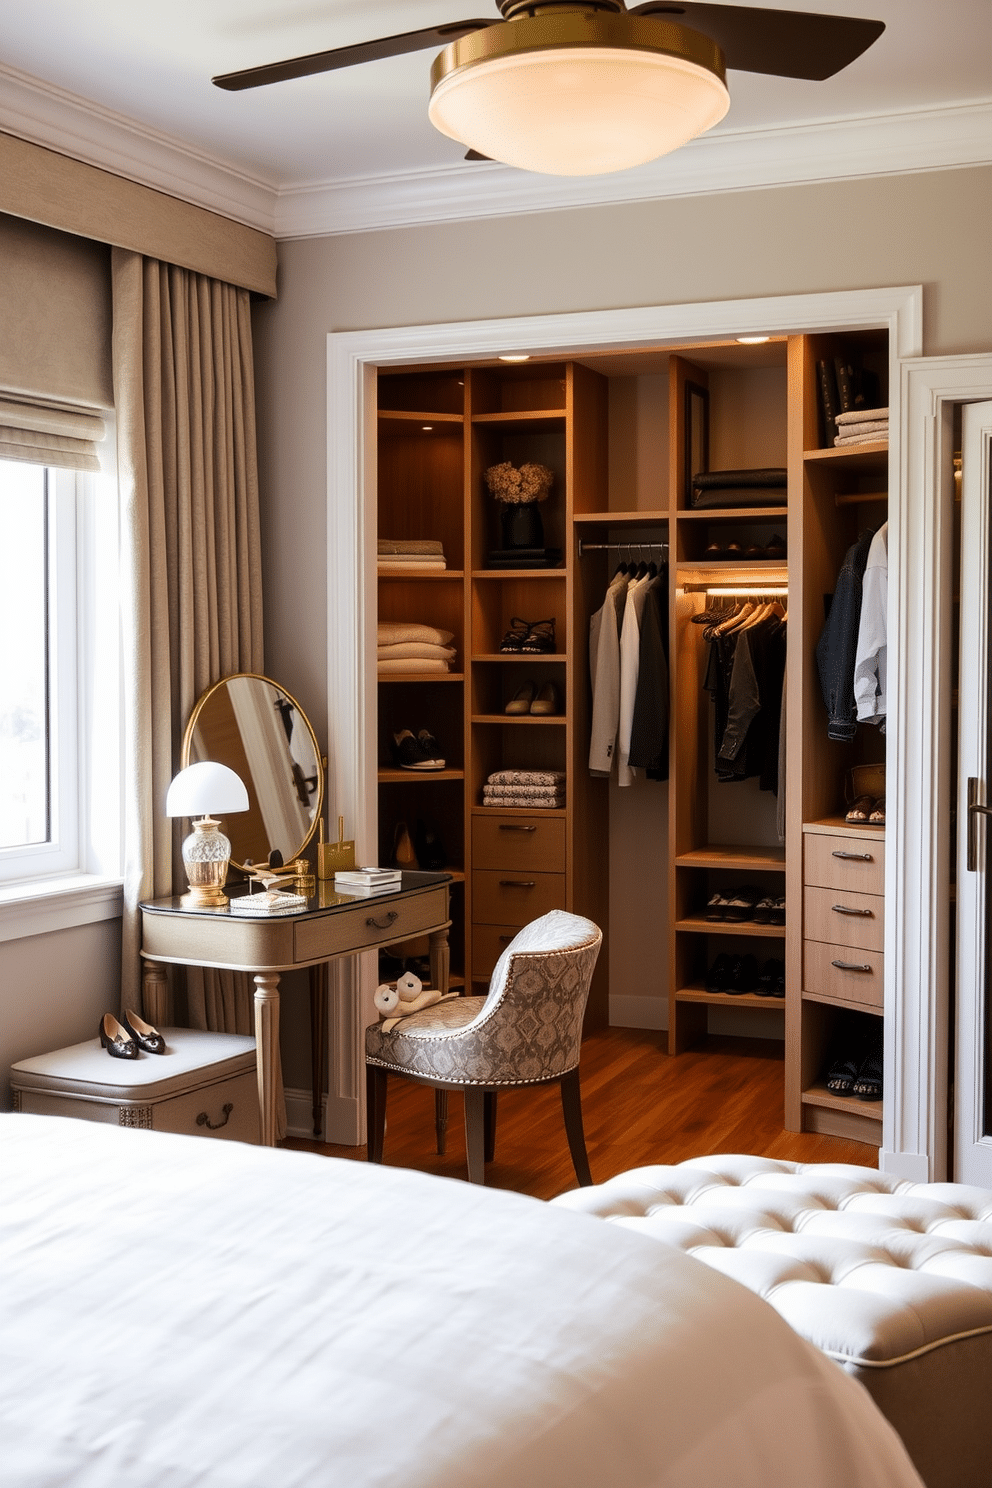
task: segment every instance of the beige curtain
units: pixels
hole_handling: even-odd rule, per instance
[[[165,792],[178,768],[183,731],[195,701],[208,685],[235,671],[263,671],[260,550],[251,333],[248,292],[116,247],[112,254],[113,368],[125,560],[126,792],[122,999],[125,1006],[139,1006],[139,900],[175,893],[183,887],[179,827],[164,816]],[[187,989],[189,1020],[193,1026],[230,1032],[253,1033],[253,1006],[247,977],[190,971]]]

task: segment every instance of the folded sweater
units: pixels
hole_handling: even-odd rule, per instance
[[[446,647],[454,638],[452,632],[416,622],[380,621],[377,627],[377,641],[380,646],[408,642],[423,642]]]
[[[397,673],[446,673],[451,670],[449,662],[441,660],[411,657],[388,660],[378,660],[377,669],[380,674]]]
[[[418,641],[381,644],[377,647],[378,660],[385,660],[407,658],[419,658],[452,661],[457,653],[453,647]]]

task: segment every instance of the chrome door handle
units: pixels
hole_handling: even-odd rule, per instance
[[[864,917],[874,917],[874,912],[868,909],[853,908],[837,904],[831,906],[833,912],[841,913],[842,915]]]
[[[983,815],[992,815],[992,807],[979,803],[978,798],[982,783],[977,777],[969,777],[968,782],[968,792],[967,811],[968,815],[967,834],[967,871],[973,872],[978,871],[978,816]]]

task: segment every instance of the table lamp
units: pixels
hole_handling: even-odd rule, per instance
[[[213,761],[201,761],[185,768],[174,778],[167,793],[166,814],[171,817],[190,817],[194,830],[183,843],[182,854],[188,882],[188,892],[182,896],[181,903],[188,908],[213,908],[226,906],[229,901],[223,891],[231,854],[231,844],[219,829],[220,823],[210,814],[214,812],[226,814],[247,811],[250,805],[247,789],[238,775],[228,767]]]

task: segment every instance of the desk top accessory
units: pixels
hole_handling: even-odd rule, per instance
[[[223,891],[231,856],[231,843],[220,830],[220,822],[212,816],[212,812],[228,814],[244,812],[249,809],[248,793],[240,777],[230,768],[214,761],[203,760],[183,768],[172,782],[167,793],[166,814],[171,817],[190,817],[194,829],[183,844],[182,853],[189,889],[180,902],[187,908],[213,908],[226,906],[229,901]]]
[[[231,912],[241,915],[265,915],[294,912],[307,907],[307,897],[297,892],[280,891],[278,886],[284,884],[296,884],[296,873],[262,866],[247,865],[245,871],[249,879],[249,892],[231,901]],[[263,888],[261,894],[254,891],[255,883],[261,883]]]
[[[335,873],[334,878],[335,890],[349,894],[372,894],[399,890],[403,884],[401,871],[368,866],[350,870],[341,870]]]
[[[334,877],[337,871],[355,870],[355,845],[353,840],[344,841],[344,815],[338,815],[338,841],[333,843],[325,842],[323,819],[319,825],[319,837],[317,851],[317,876],[321,881],[326,881]]]

